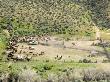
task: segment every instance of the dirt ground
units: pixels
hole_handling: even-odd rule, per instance
[[[43,59],[47,59],[56,60],[57,55],[59,57],[63,56],[62,57],[60,60],[61,61],[78,61],[85,58],[90,59],[94,60],[92,61],[98,60],[96,61],[100,62],[104,59],[106,59],[106,55],[99,52],[104,52],[103,49],[104,48],[93,46],[90,45],[94,42],[92,41],[66,41],[65,40],[64,45],[67,47],[65,48],[64,48],[52,46],[36,45],[29,45],[25,43],[18,43],[19,47],[18,48],[18,52],[17,52],[19,55],[20,51],[21,51],[23,55],[28,54],[30,52],[32,52],[32,54],[36,54],[39,53],[44,52],[44,55],[40,56],[36,56],[32,59],[36,59],[38,60]],[[98,52],[98,56],[94,57],[91,57],[91,58],[87,56],[91,54],[91,51],[96,51]],[[33,50],[29,50],[29,47],[35,48]],[[74,45],[72,45],[73,42],[76,44]]]

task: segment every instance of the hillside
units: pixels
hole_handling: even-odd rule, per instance
[[[82,5],[85,3],[82,3],[74,1],[68,0],[69,1],[63,0],[56,0],[58,1],[49,0],[51,1],[45,0],[46,1],[42,0],[24,0],[26,1],[22,0],[2,0],[0,4],[1,4],[0,9],[0,14],[1,28],[12,28],[14,29],[14,33],[20,35],[37,34],[62,34],[79,35],[90,36],[92,32],[93,34],[92,26],[93,28],[92,14],[91,10],[87,9],[86,6]]]
[[[1,37],[5,35],[7,36],[6,32],[2,31],[5,29],[9,30],[10,34],[13,35],[21,35],[19,36],[26,35],[43,35],[47,34],[52,35],[62,35],[67,38],[76,36],[80,38],[84,36],[86,37],[90,37],[94,38],[95,37],[94,35],[96,31],[92,28],[95,26],[95,27],[103,30],[106,28],[108,29],[110,26],[110,1],[108,0],[97,0],[99,1],[93,0],[88,0],[90,1],[82,0],[83,1],[77,0],[79,1],[75,0],[52,0],[0,0],[0,36],[1,43],[5,41],[3,40],[7,38],[5,37]],[[109,37],[109,35],[104,33],[103,32],[103,37],[108,39]],[[107,32],[109,33],[109,29]]]
[[[110,82],[110,26],[110,0],[0,0],[0,82]]]
[[[70,37],[75,37],[81,39],[79,38],[86,37],[95,38],[95,32],[94,27],[102,30],[103,31],[102,35],[101,33],[102,38],[109,39],[109,34],[110,30],[106,30],[110,28],[110,1],[108,0],[97,0],[99,1],[94,0],[90,0],[88,1],[84,0],[80,1],[80,0],[77,1],[73,0],[74,1],[70,0],[66,1],[67,0],[0,0],[0,44],[5,43],[6,43],[7,36],[8,37],[6,32],[4,32],[4,30],[8,30],[11,36],[14,35],[21,35],[19,36],[26,35],[46,35],[44,34],[53,35],[59,35],[57,36],[63,35],[67,40],[69,36]],[[104,31],[105,31],[108,33],[107,35]]]
[[[91,10],[93,15],[91,16],[93,16],[93,20],[98,27],[103,27],[110,28],[110,1],[108,0],[96,0],[98,1],[94,0],[88,0],[90,1],[86,4],[89,6],[87,6],[89,10]]]
[[[67,0],[69,1],[63,0],[48,0],[50,1],[46,0],[1,0],[0,3],[0,15],[1,27],[4,28],[12,28],[14,29],[14,33],[19,35],[38,34],[62,34],[77,35],[86,36],[90,36],[94,33],[93,28],[92,30],[94,24],[98,27],[108,27],[108,29],[110,25],[109,12],[110,7],[109,4],[110,2],[104,1],[98,0],[100,1],[92,0],[87,1],[83,0],[81,1],[77,1]]]

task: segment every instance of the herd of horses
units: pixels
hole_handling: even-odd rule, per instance
[[[37,44],[36,45],[40,44],[41,45],[49,45],[48,42],[51,41],[51,37],[49,36],[29,36],[19,37],[16,36],[12,37],[9,41],[9,43],[7,49],[7,60],[22,61],[26,60],[29,61],[34,57],[39,56],[41,56],[45,54],[44,50],[43,52],[42,50],[41,53],[34,53],[31,51],[35,49],[29,45],[28,50],[29,51],[30,51],[27,55],[26,52],[21,49],[19,52],[20,53],[16,53],[18,52],[18,47],[19,47],[18,43],[29,43],[31,41],[37,41]],[[102,41],[97,42],[99,43],[94,43],[90,46],[93,46],[102,45]],[[97,53],[98,52],[92,51],[90,56],[89,57],[95,56]],[[59,45],[65,47],[64,44],[64,42],[62,41],[60,41],[60,44],[56,44],[54,45]],[[60,60],[62,59],[62,56],[59,57],[58,55],[56,58],[55,56],[55,59]],[[71,45],[75,46],[76,44],[73,42]],[[107,45],[107,43],[103,44],[106,45]],[[60,40],[56,40],[57,42]],[[23,49],[23,46],[22,47]]]
[[[28,43],[30,41],[34,40],[38,41],[39,38],[33,37],[32,36],[30,37],[26,36],[28,37],[14,37],[10,39],[8,44],[6,53],[7,55],[7,60],[20,61],[26,61],[24,60],[30,61],[33,57],[37,56],[41,56],[45,54],[45,53],[46,52],[42,51],[39,53],[33,53],[32,49],[33,50],[35,49],[29,45],[29,47],[27,48],[29,52],[28,55],[24,50],[23,52],[23,47],[24,47],[22,44],[22,48],[19,52],[18,54],[18,47],[21,46],[17,44],[20,43]],[[43,39],[44,41],[44,38]]]
[[[54,47],[58,46],[56,47],[61,47],[62,48],[63,47],[64,49],[64,42],[62,41],[60,41],[56,38],[54,38],[54,40],[56,40],[57,41],[52,41],[53,38],[49,37],[51,36],[29,36],[19,37],[15,36],[11,38],[8,45],[7,50],[7,60],[20,61],[24,61],[25,60],[29,61],[34,57],[45,55],[45,53],[46,52],[42,51],[39,53],[33,53],[32,49],[33,50],[36,50],[29,44],[28,44],[30,41],[35,42],[37,42],[36,46],[37,45],[44,45],[42,46],[54,45]],[[26,49],[30,52],[27,54],[24,50],[23,52],[23,47],[26,47],[22,45],[22,48],[19,52],[18,54],[18,47],[21,46],[17,44],[19,43],[27,43],[29,47]],[[62,59],[62,56],[59,56],[55,57],[55,59],[60,60]],[[74,42],[73,45],[75,45]]]

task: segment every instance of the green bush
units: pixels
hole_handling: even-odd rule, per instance
[[[43,67],[44,70],[51,70],[53,66],[51,65],[45,64]]]

